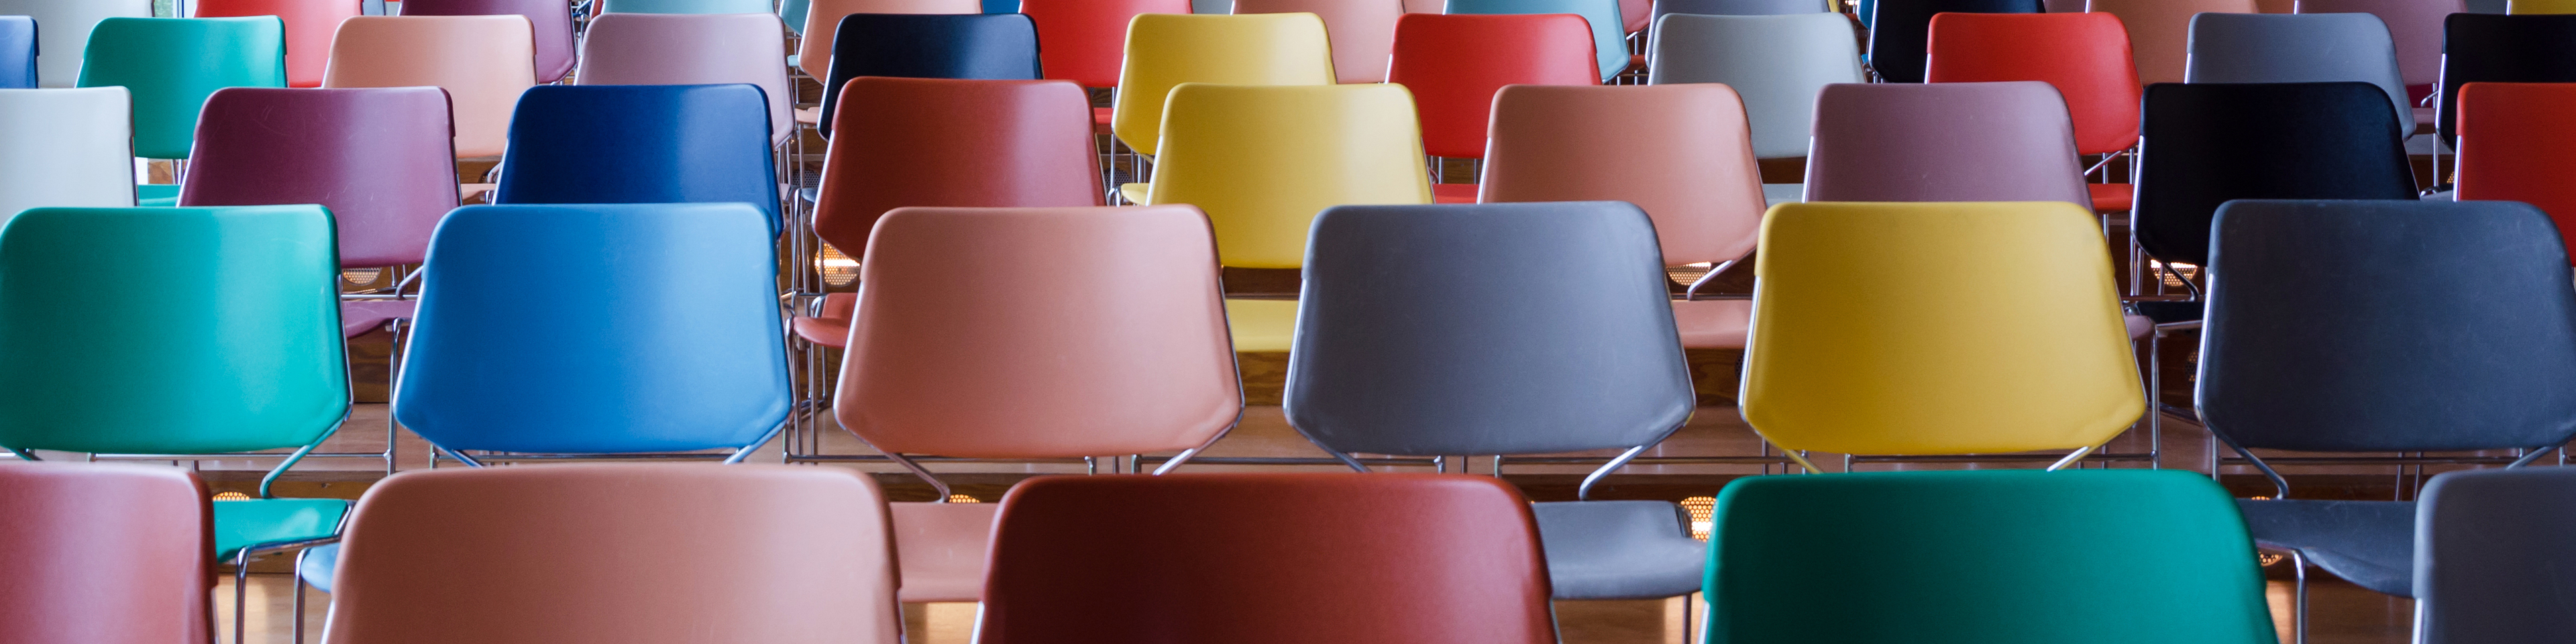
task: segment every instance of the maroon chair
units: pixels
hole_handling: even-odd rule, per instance
[[[11,553],[5,581],[0,581],[0,643],[79,642],[86,644],[178,644],[210,641],[209,599],[212,547],[209,501],[199,480],[178,468],[118,464],[9,463],[0,468],[0,552]]]
[[[522,15],[530,19],[534,36],[534,62],[537,84],[556,83],[567,75],[574,66],[576,45],[570,3],[560,0],[409,0],[402,3],[401,15],[412,16]]]
[[[2064,100],[2051,84],[2038,81],[1995,82],[1832,84],[1819,93],[1804,191],[1806,201],[1920,202],[1995,201],[2065,201],[2091,208],[2090,194],[2077,158],[2072,122]]]

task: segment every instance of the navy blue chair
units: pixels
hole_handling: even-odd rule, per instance
[[[1918,83],[1925,82],[1929,23],[1937,13],[2038,13],[2042,11],[2041,0],[1878,0],[1873,7],[1866,57],[1868,64],[1886,82]]]
[[[2145,91],[2142,133],[2147,140],[2137,172],[2133,230],[2138,245],[2159,260],[2207,266],[2211,218],[2222,203],[2240,199],[2417,199],[2417,188],[2388,95],[2379,87],[2365,82],[2152,84]]]
[[[851,79],[863,76],[886,77],[1000,80],[1034,80],[1042,78],[1036,28],[1028,16],[1016,13],[988,13],[984,14],[852,14],[843,18],[837,27],[819,123],[823,135],[829,137],[839,94]]]
[[[517,103],[493,204],[739,203],[748,203],[764,215],[773,234],[782,226],[766,95],[754,84],[721,85],[587,86],[540,86],[529,89]]]
[[[2444,56],[2437,106],[2437,132],[2445,143],[2456,143],[2459,91],[2463,84],[2474,82],[2558,83],[2576,82],[2576,14],[2492,15],[2476,13],[2455,13],[2445,20]]]
[[[36,21],[31,16],[0,16],[0,89],[25,89],[38,87],[38,74],[35,62],[39,52]]]

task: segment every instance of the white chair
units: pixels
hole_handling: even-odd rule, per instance
[[[130,142],[130,99],[124,86],[71,89],[0,89],[0,225],[26,209],[42,207],[127,207],[135,205],[134,166]]]
[[[33,17],[39,24],[39,73],[41,86],[49,88],[70,88],[75,86],[89,34],[97,23],[109,17],[149,17],[153,16],[151,0],[0,0],[0,15],[25,15]]]
[[[592,20],[581,48],[582,69],[576,83],[584,85],[670,85],[746,83],[760,87],[767,96],[774,145],[786,143],[796,124],[792,117],[794,95],[786,69],[777,62],[784,45],[783,21],[774,14],[679,14],[607,13]]]

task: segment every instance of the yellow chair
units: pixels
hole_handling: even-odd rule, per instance
[[[2507,7],[2507,14],[2576,14],[2576,0],[2509,0]]]
[[[1241,85],[1330,85],[1336,82],[1325,24],[1313,13],[1219,15],[1139,14],[1130,22],[1123,65],[1112,111],[1112,131],[1131,149],[1150,155],[1156,154],[1167,94],[1178,84],[1196,82]]]
[[[1741,414],[1764,438],[1785,450],[1888,455],[1984,454],[2075,449],[2057,468],[2112,439],[2141,417],[2145,403],[2108,256],[2094,216],[2082,207],[2060,202],[1964,203],[1819,203],[1774,206],[1764,220],[1756,269],[1758,279],[1740,403]]]

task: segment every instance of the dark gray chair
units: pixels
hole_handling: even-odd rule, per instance
[[[1819,0],[1654,0],[1652,14],[1655,19],[1673,13],[1704,15],[1784,15],[1826,12],[1827,4]]]
[[[1625,450],[1582,480],[1581,499],[1603,478],[1682,426],[1696,407],[1692,383],[1673,321],[1655,232],[1644,211],[1624,202],[1554,202],[1480,205],[1340,206],[1325,210],[1313,223],[1283,405],[1289,421],[1299,432],[1355,469],[1367,470],[1355,453],[1403,456],[1552,454],[1609,449]],[[1678,506],[1664,501],[1580,501],[1533,504],[1558,599],[1643,599],[1689,594],[1701,584],[1706,547],[1689,537]]]
[[[2426,605],[2421,641],[2427,644],[2556,644],[2566,642],[2576,629],[2576,569],[2576,468],[2551,467],[2453,472],[2436,476],[2423,492],[2416,517],[2416,596]]]
[[[2350,81],[2372,83],[2388,94],[2401,128],[2410,135],[2418,123],[2398,64],[2395,44],[2387,25],[2375,15],[2362,13],[2275,14],[2200,13],[2191,20],[2186,78],[2187,83],[2277,83]]]

